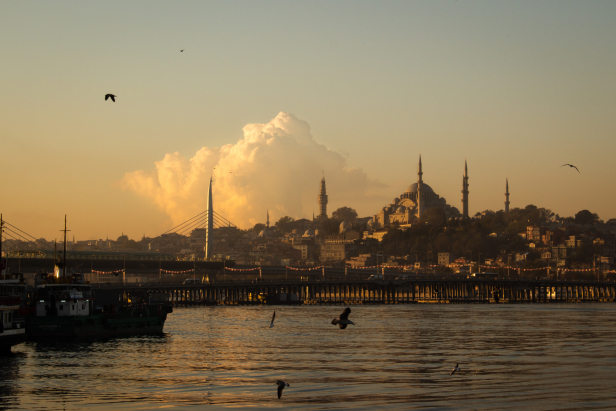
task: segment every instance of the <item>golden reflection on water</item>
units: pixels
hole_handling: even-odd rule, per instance
[[[165,325],[166,335],[161,337],[140,337],[91,342],[28,343],[13,347],[14,355],[0,360],[0,409],[105,409],[112,410],[145,409],[193,409],[234,407],[312,409],[515,409],[603,409],[616,408],[612,392],[616,382],[616,332],[613,326],[616,310],[613,304],[549,305],[434,305],[354,306],[350,317],[355,323],[343,331],[329,323],[342,312],[342,306],[268,307],[201,307],[176,309]],[[281,399],[277,400],[275,383],[278,378],[288,382]],[[274,309],[277,315],[274,328],[266,329]],[[449,373],[457,361],[462,370],[451,377]]]

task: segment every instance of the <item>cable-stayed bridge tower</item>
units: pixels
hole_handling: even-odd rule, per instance
[[[205,255],[205,260],[209,259],[213,257],[212,251],[213,239],[213,212],[212,189],[212,178],[210,178],[207,207],[206,213],[207,217],[206,226],[206,230],[205,249],[204,247]]]

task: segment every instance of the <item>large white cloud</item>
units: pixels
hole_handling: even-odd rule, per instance
[[[203,147],[189,160],[178,153],[168,154],[156,163],[156,171],[137,171],[126,173],[122,182],[123,187],[150,199],[170,216],[172,223],[178,224],[206,209],[209,177],[213,175],[213,194],[214,210],[242,228],[248,228],[259,222],[264,222],[267,208],[272,222],[285,215],[297,218],[311,218],[313,213],[318,214],[317,198],[323,171],[325,175],[329,199],[328,214],[340,206],[347,206],[362,210],[359,206],[367,201],[376,204],[383,201],[383,196],[370,194],[384,185],[370,181],[361,169],[349,167],[344,156],[328,149],[315,141],[306,122],[298,119],[292,114],[281,112],[267,124],[248,124],[243,128],[244,138],[235,143],[218,148]],[[379,211],[368,207],[371,214]]]

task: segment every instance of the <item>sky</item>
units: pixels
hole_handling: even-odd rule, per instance
[[[65,213],[76,240],[158,235],[206,209],[207,184],[213,178],[214,210],[243,229],[264,221],[268,209],[273,222],[283,216],[309,218],[318,211],[317,197],[321,178],[325,176],[329,197],[328,212],[347,205],[363,216],[375,215],[417,179],[417,161],[421,153],[425,183],[460,210],[464,160],[469,168],[469,213],[504,209],[505,178],[509,179],[511,208],[533,204],[567,217],[587,208],[604,220],[616,217],[615,199],[616,109],[616,2],[610,1],[290,1],[0,1],[0,211],[8,222],[36,237],[59,238]],[[108,92],[117,95],[115,103],[103,99]],[[561,165],[575,164],[581,172]]]

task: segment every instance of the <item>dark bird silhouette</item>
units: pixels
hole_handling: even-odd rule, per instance
[[[265,328],[273,328],[274,326],[275,314],[276,316],[275,311],[274,311],[271,321],[270,325]]]
[[[182,52],[185,50],[183,49],[181,50],[179,51]]]
[[[285,387],[289,387],[291,386],[287,383],[281,380],[278,380],[276,383],[278,386],[277,392],[279,400],[281,398],[282,392]]]
[[[451,375],[452,375],[456,372],[461,370],[458,365],[458,362],[452,370],[450,374]]]
[[[105,101],[109,98],[111,98],[113,102],[115,102],[115,98],[116,96],[112,94],[106,94],[105,97]]]
[[[341,329],[345,329],[349,324],[355,325],[352,321],[348,319],[349,313],[350,315],[351,310],[348,306],[339,317],[339,319],[336,319],[336,318],[332,320],[331,324],[335,325],[339,325],[340,330]]]
[[[568,166],[574,168],[579,172],[577,173],[580,173],[579,169],[575,166],[570,164],[565,164],[560,167],[564,166]]]

